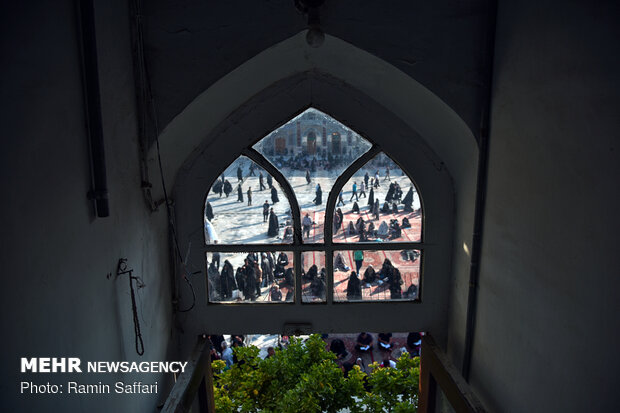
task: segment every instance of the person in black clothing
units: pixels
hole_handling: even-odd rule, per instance
[[[352,209],[352,212],[355,213],[359,214],[360,212],[359,206],[357,202],[354,202]]]
[[[211,202],[207,202],[206,207],[206,216],[209,221],[212,221],[214,217],[214,215],[212,207],[210,203]]]
[[[248,206],[251,206],[252,204],[252,194],[251,187],[249,187],[247,191]]]
[[[245,275],[243,272],[242,267],[238,267],[235,273],[235,277],[237,285],[237,289],[242,293],[245,291]]]
[[[376,275],[374,268],[370,264],[366,269],[364,273],[363,282],[369,284],[375,282],[377,278]]]
[[[309,172],[309,170],[306,170],[306,179],[308,186],[311,182],[310,170]]]
[[[277,285],[275,285],[271,287],[270,292],[270,297],[271,301],[282,301],[282,293],[280,289]]]
[[[237,169],[237,173],[238,181],[243,181],[242,170],[240,166]]]
[[[242,188],[240,183],[237,188],[238,198],[237,202],[243,202],[243,193]]]
[[[364,179],[365,187],[368,188],[369,180],[369,175],[368,171],[367,171],[364,176]]]
[[[283,252],[281,252],[278,256],[275,267],[276,268],[275,273],[276,271],[276,275],[285,273],[285,267],[287,267],[289,263],[289,260],[287,254]]]
[[[312,202],[316,203],[314,204],[317,205],[321,205],[322,203],[322,191],[320,185],[321,184],[317,184],[316,190],[315,197]]]
[[[369,333],[363,332],[358,335],[356,342],[355,349],[360,352],[371,352],[373,348],[373,337]]]
[[[262,172],[259,172],[259,191],[261,191],[265,189],[265,186],[263,180],[263,176]]]
[[[344,342],[340,339],[336,339],[331,340],[333,341],[330,344],[330,351],[335,354],[336,354],[337,358],[340,359],[345,358],[348,354]]]
[[[223,187],[224,192],[227,198],[232,191],[232,186],[228,180],[225,180]]]
[[[215,252],[213,253],[212,254],[212,262],[216,267],[216,268],[219,272],[220,262],[220,254],[219,252]],[[215,243],[217,243],[216,241]]]
[[[214,192],[220,196],[221,198],[223,191],[223,185],[222,181],[218,179],[214,184],[212,188]]]
[[[402,290],[401,286],[403,283],[402,277],[399,270],[397,268],[393,267],[390,278],[388,278],[390,294],[390,299],[398,299],[402,298]]]
[[[375,202],[372,213],[376,220],[379,220],[379,202],[378,198]]]
[[[223,300],[232,298],[232,290],[235,289],[235,279],[233,275],[234,270],[230,262],[226,260],[223,267],[220,278],[220,293]]]
[[[244,298],[247,300],[256,301],[257,284],[256,275],[255,276],[254,266],[246,258],[242,271],[245,277],[244,290]]]
[[[385,351],[391,350],[393,346],[393,345],[392,341],[391,343],[392,333],[379,333],[378,336],[378,342],[379,346],[378,348]]]
[[[279,226],[278,219],[272,208],[270,208],[269,217],[268,236],[270,237],[274,237],[278,235],[279,231]]]
[[[267,183],[270,189],[273,187],[273,179],[271,175],[267,174],[267,179],[266,177]]]
[[[271,195],[272,203],[274,204],[278,202],[279,202],[279,200],[277,190],[274,185],[273,187],[272,185],[271,190]]]
[[[268,200],[267,199],[263,205],[263,222],[267,222],[269,216],[269,212],[270,206],[268,202]]]
[[[411,351],[411,356],[415,357],[420,355],[420,351],[422,338],[421,334],[418,332],[410,332],[407,337],[407,345]]]
[[[316,265],[312,265],[302,278],[306,280],[307,281],[313,281],[315,277],[319,276],[318,275],[318,268]]]
[[[310,288],[312,295],[319,298],[320,300],[324,300],[325,298],[325,294],[326,286],[324,276],[322,271],[322,275],[320,276],[315,277],[311,283]]]
[[[368,205],[372,211],[372,208],[373,210],[375,200],[374,197],[374,190],[371,186],[370,188],[368,198]]]
[[[287,268],[285,273],[284,274],[284,280],[282,284],[282,286],[294,287],[294,278],[293,269],[291,268]],[[286,299],[288,302],[288,295],[287,293],[287,299]]]
[[[355,271],[352,271],[349,278],[347,286],[347,300],[361,300],[362,296],[361,283]]]
[[[410,187],[410,188],[408,192],[405,196],[402,202],[405,206],[404,207],[404,211],[407,212],[413,212],[412,203],[413,205],[413,187]]]
[[[397,203],[392,203],[392,213],[394,214],[398,214],[399,210],[398,212],[398,207]]]

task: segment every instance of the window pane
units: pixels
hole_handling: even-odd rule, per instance
[[[207,253],[208,294],[210,302],[240,302],[263,303],[288,301],[292,302],[294,298],[294,260],[292,252],[264,253],[217,253]]]
[[[302,302],[324,302],[326,298],[326,276],[325,253],[321,251],[302,252]]]
[[[288,178],[300,206],[302,221],[308,213],[306,230],[304,234],[304,241],[310,243],[323,242],[323,226],[326,201],[335,181],[352,162],[370,149],[371,144],[346,126],[320,111],[310,108],[271,133],[253,147],[264,156]]]
[[[273,177],[248,158],[242,156],[233,162],[213,185],[208,194],[205,209],[205,237],[206,243],[236,244],[245,243],[292,243],[292,222],[289,203],[284,193]]]
[[[412,300],[417,299],[419,295],[419,277],[421,252],[417,250],[389,251],[343,251],[334,251],[334,301],[376,301],[403,299]]]
[[[419,195],[414,184],[404,172],[386,154],[379,154],[353,175],[343,188],[342,197],[338,200],[334,217],[333,242],[421,242],[421,230],[422,216]]]

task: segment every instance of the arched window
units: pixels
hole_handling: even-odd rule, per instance
[[[205,199],[204,228],[209,303],[264,303],[291,302],[314,303],[384,301],[414,301],[419,299],[423,265],[423,210],[421,197],[413,179],[377,145],[324,113],[311,107],[275,130],[244,151],[212,184]],[[319,133],[328,138],[324,141],[317,139]],[[317,124],[326,130],[317,133]]]

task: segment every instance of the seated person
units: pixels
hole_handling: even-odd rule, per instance
[[[350,269],[345,263],[343,258],[342,253],[338,253],[335,258],[334,263],[334,271],[349,271]]]
[[[392,206],[392,213],[397,214],[398,214],[398,207],[396,203],[393,203]]]
[[[307,281],[313,281],[316,276],[317,278],[318,270],[318,269],[316,265],[312,265],[309,269],[305,274],[302,274],[302,279],[306,280]]]
[[[417,297],[417,287],[415,284],[411,284],[408,288],[404,294],[403,298],[414,299]]]
[[[282,284],[282,286],[288,286],[293,287],[294,285],[294,277],[293,268],[288,268],[285,273],[284,276],[284,281]]]
[[[289,240],[292,239],[293,235],[293,230],[291,226],[287,226],[284,231],[283,239],[285,240]]]
[[[418,332],[410,332],[407,337],[407,346],[412,350],[411,355],[412,356],[419,356],[420,354],[421,341],[422,339],[421,334]]]
[[[280,279],[283,275],[285,271],[285,267],[288,266],[289,262],[288,257],[285,252],[281,252],[278,256],[275,267],[275,272],[274,270],[275,276]]]
[[[282,301],[282,293],[277,285],[275,285],[271,287],[270,291],[270,295],[271,301]]]
[[[330,351],[336,355],[338,359],[342,359],[348,355],[344,342],[340,339],[333,339],[330,345]]]
[[[401,229],[399,224],[397,220],[392,220],[394,221],[390,224],[389,233],[389,238],[392,239],[400,238],[401,236]]]
[[[390,211],[390,207],[388,203],[389,202],[384,202],[383,207],[382,205],[381,212],[388,214],[392,211]]]
[[[357,234],[357,232],[354,225],[352,221],[350,221],[348,225],[347,231],[347,235],[350,236]]]
[[[355,271],[352,271],[349,278],[347,286],[347,300],[361,300],[362,296],[361,283]]]
[[[366,232],[367,233],[367,237],[377,237],[375,226],[373,222],[370,222],[368,228]]]
[[[369,265],[366,269],[364,273],[363,280],[364,283],[370,284],[376,281],[377,279],[376,273],[372,265]]]
[[[373,348],[373,337],[369,333],[363,332],[358,335],[356,342],[355,348],[357,351],[364,352],[371,352]]]
[[[317,297],[322,300],[325,300],[325,296],[326,286],[324,277],[315,277],[311,283],[310,287],[311,293],[313,296]]]
[[[406,228],[410,228],[411,226],[411,225],[407,217],[404,217],[402,220],[401,228],[405,229]]]
[[[385,358],[382,363],[381,366],[381,367],[388,368],[396,368],[397,365],[395,361],[388,358]]]
[[[379,346],[378,348],[382,350],[391,350],[393,346],[393,345],[392,341],[391,343],[392,333],[379,333],[378,336],[378,342]]]
[[[383,220],[379,226],[379,228],[377,231],[377,237],[380,238],[384,239],[388,237],[389,233],[389,229],[387,223],[384,221]]]
[[[359,206],[357,202],[354,202],[352,209],[353,214],[354,213],[358,213],[359,215],[360,211]]]

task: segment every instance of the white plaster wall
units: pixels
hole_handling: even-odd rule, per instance
[[[2,335],[0,390],[0,410],[7,412],[112,412],[155,411],[158,400],[166,396],[166,379],[160,375],[20,374],[19,357],[80,357],[83,361],[110,360],[165,360],[172,352],[167,222],[164,210],[151,215],[147,210],[140,189],[136,119],[129,32],[128,5],[122,0],[97,3],[97,29],[111,217],[96,220],[86,199],[90,178],[76,21],[75,1],[55,2],[53,7],[38,3],[16,3],[2,14],[2,46],[3,66],[0,78],[0,119],[3,126],[0,176],[3,199],[0,209],[2,298],[0,304]],[[161,394],[151,396],[77,395],[19,395],[19,381],[63,383],[69,380],[91,383],[133,379],[159,381]],[[142,359],[135,353],[129,285],[126,278],[108,280],[105,275],[115,272],[119,257],[124,257],[147,286],[138,292],[138,307],[146,351]]]
[[[618,4],[614,2],[536,2],[500,2],[498,21],[488,184],[478,305],[473,355],[471,383],[489,410],[501,412],[609,412],[618,410],[620,398],[614,377],[620,369],[619,334],[620,289],[618,247],[620,234],[618,183],[620,164],[618,141],[620,126],[620,33]]]

